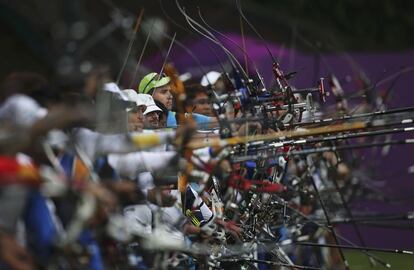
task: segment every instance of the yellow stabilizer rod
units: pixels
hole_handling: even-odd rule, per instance
[[[135,146],[140,149],[145,149],[157,146],[168,143],[175,135],[175,132],[161,132],[159,133],[133,133],[129,134],[129,136],[131,140],[134,145]]]
[[[206,147],[221,147],[231,145],[256,141],[261,141],[282,140],[303,137],[318,135],[350,131],[362,129],[366,128],[367,124],[364,122],[356,122],[354,123],[347,123],[328,126],[314,128],[308,129],[304,129],[289,131],[285,131],[277,132],[273,134],[267,134],[251,136],[235,137],[226,139],[222,139],[216,138],[204,140],[196,139],[198,140],[193,140],[186,146],[191,149],[196,149]]]

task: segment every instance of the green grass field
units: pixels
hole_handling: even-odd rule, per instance
[[[402,270],[414,270],[414,255],[408,255],[394,254],[379,252],[371,252],[375,255],[391,265],[391,269]],[[368,257],[362,253],[357,251],[346,251],[345,255],[349,262],[351,270],[355,270],[370,269],[374,270],[381,269],[387,269],[378,264],[374,267],[371,267]]]

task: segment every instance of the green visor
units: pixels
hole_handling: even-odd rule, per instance
[[[153,72],[145,76],[144,77],[139,84],[139,85],[138,89],[139,93],[148,94],[152,89],[167,85],[170,81],[170,78],[166,76],[162,76],[159,80],[158,77],[159,76],[157,73]]]

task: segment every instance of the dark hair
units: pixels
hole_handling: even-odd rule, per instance
[[[197,95],[198,94],[203,93],[207,95],[208,97],[208,93],[206,88],[201,85],[197,83],[192,83],[190,84],[185,84],[186,94],[186,105],[192,105],[191,102],[193,102],[193,101]]]
[[[163,111],[159,113],[162,113],[166,115],[164,116],[168,116],[168,111],[169,111],[164,104],[157,100],[154,100],[154,101],[156,105],[157,106]]]
[[[163,125],[158,127],[162,128],[167,127],[167,122],[169,110],[167,108],[164,104],[157,100],[154,100],[155,104],[162,110],[161,112],[157,112],[159,116],[159,125]],[[160,121],[163,119],[165,119],[165,123]]]

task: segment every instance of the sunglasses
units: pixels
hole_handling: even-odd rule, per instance
[[[204,99],[194,100],[194,104],[198,104],[203,105],[208,104],[210,103],[209,99],[205,98],[207,99]]]

